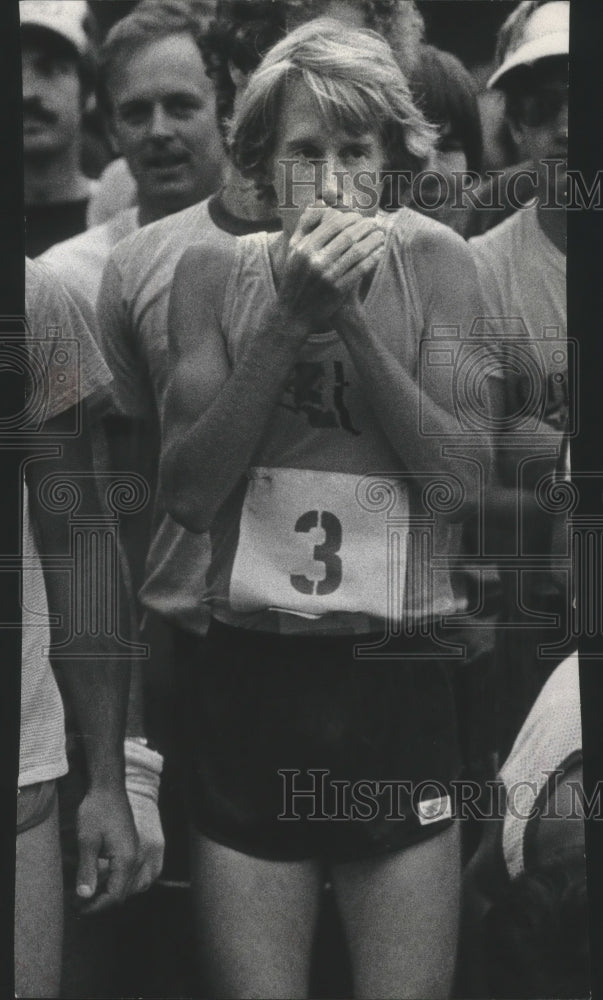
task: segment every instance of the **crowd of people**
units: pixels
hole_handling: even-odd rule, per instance
[[[189,995],[215,997],[578,997],[589,993],[579,688],[567,508],[555,501],[571,477],[569,443],[573,427],[565,283],[569,32],[569,0],[521,0],[502,24],[488,88],[502,95],[514,162],[484,173],[484,141],[476,81],[456,56],[431,44],[413,0],[140,0],[100,38],[85,0],[21,0],[28,346],[39,435],[59,448],[31,453],[23,480],[23,649],[15,920],[15,975],[17,996],[76,997],[146,995],[138,975],[151,960],[166,970],[162,995],[183,995],[181,968],[191,962]],[[182,955],[151,934],[162,905],[161,886],[178,894],[175,923],[189,947]],[[322,980],[316,956],[326,935],[331,971]]]

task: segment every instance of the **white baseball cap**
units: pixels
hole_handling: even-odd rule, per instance
[[[79,55],[84,55],[89,46],[89,41],[84,28],[84,21],[88,12],[86,0],[20,0],[19,6],[21,27],[28,26],[41,28],[60,36],[74,46]]]
[[[536,9],[526,23],[522,34],[514,47],[507,52],[501,65],[488,81],[487,87],[490,88],[498,84],[503,76],[519,66],[530,65],[541,59],[553,56],[569,55],[569,30],[570,8],[569,0],[553,0]]]

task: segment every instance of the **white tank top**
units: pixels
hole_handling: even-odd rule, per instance
[[[273,631],[318,631],[356,633],[382,630],[386,618],[404,623],[426,621],[464,609],[463,596],[453,592],[445,559],[459,550],[460,527],[425,509],[423,492],[410,478],[378,420],[345,345],[335,331],[310,336],[303,348],[244,484],[225,503],[211,530],[212,564],[208,576],[208,602],[215,617],[230,624]],[[416,234],[435,223],[407,209],[392,216],[384,255],[364,304],[384,345],[412,376],[417,376],[425,319],[415,277],[413,243]],[[233,367],[244,339],[260,328],[276,297],[268,245],[280,234],[257,233],[240,238],[226,289],[221,325]],[[438,557],[444,568],[432,570]]]

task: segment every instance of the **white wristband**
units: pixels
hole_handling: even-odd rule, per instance
[[[163,768],[163,758],[161,754],[131,739],[126,739],[124,743],[126,790],[130,792],[141,794],[157,802],[159,791],[160,776]]]

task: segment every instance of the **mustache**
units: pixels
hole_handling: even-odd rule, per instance
[[[189,157],[188,150],[180,146],[176,146],[162,140],[154,140],[147,145],[144,153],[143,160],[146,166],[155,166],[162,165],[173,162],[181,162]]]
[[[57,121],[55,114],[46,109],[42,103],[37,99],[24,99],[22,107],[24,119],[35,120],[45,124],[53,124]]]

